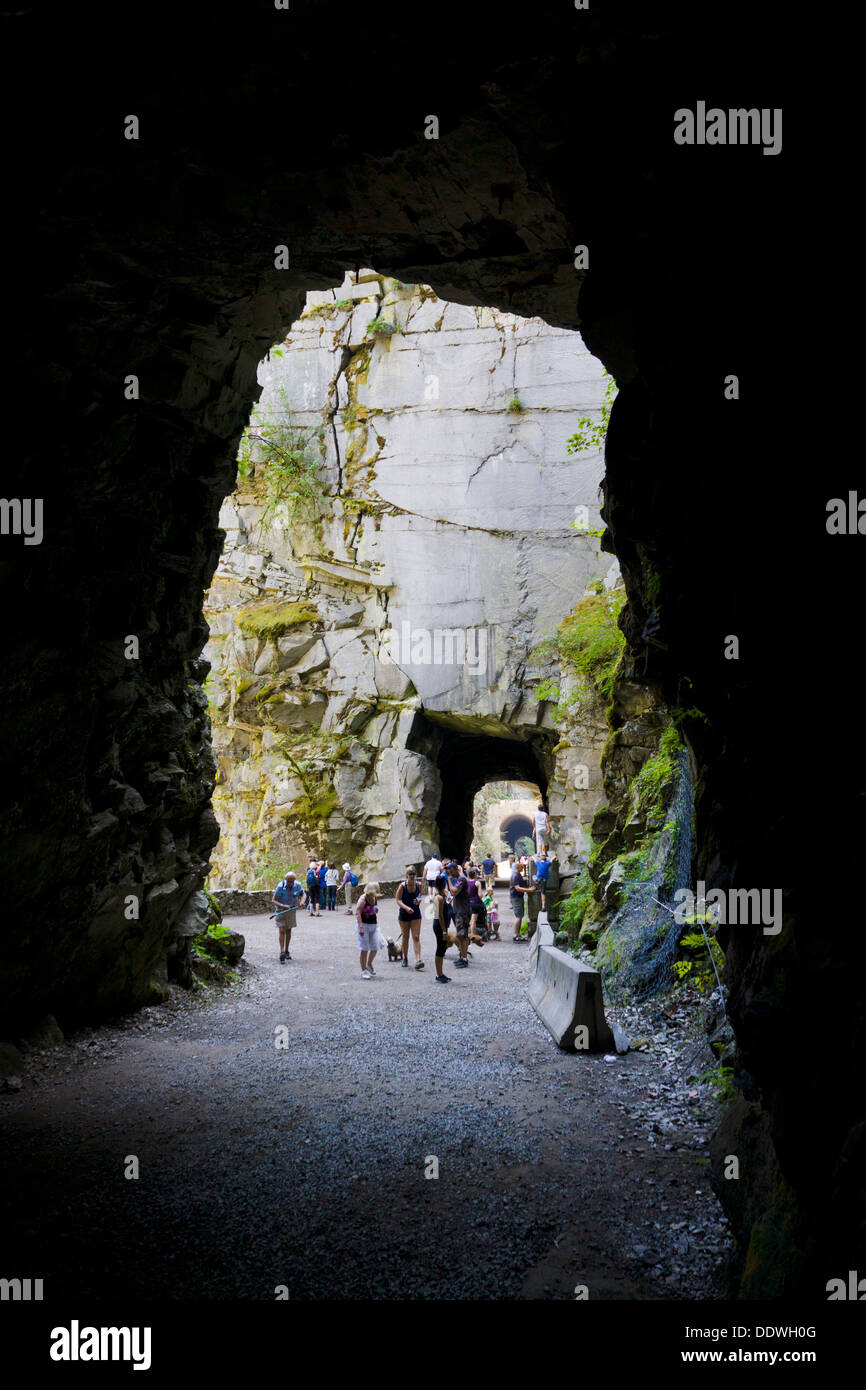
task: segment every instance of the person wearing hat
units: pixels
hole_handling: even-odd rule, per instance
[[[292,931],[296,923],[296,911],[305,896],[304,890],[296,881],[294,871],[288,871],[275,890],[272,901],[275,907],[273,917],[279,934],[280,956],[280,964],[292,959],[289,950]]]
[[[347,862],[342,865],[343,871],[343,877],[341,881],[341,886],[345,889],[346,915],[353,915],[352,898],[351,866]]]

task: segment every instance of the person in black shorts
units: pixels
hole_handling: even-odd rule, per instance
[[[417,881],[414,864],[406,867],[406,879],[398,886],[396,897],[398,908],[398,918],[402,935],[402,968],[408,968],[408,950],[410,931],[412,936],[416,961],[415,969],[420,970],[425,967],[421,958],[420,932],[422,916],[419,902],[422,891]]]
[[[517,863],[511,873],[510,886],[510,897],[512,909],[514,916],[514,931],[513,942],[519,943],[528,939],[521,936],[521,926],[525,908],[525,896],[536,891],[535,886],[529,886],[523,871],[527,866],[525,855]]]
[[[444,875],[439,875],[434,882],[434,891],[433,902],[434,914],[432,918],[432,924],[436,940],[435,957],[436,974],[435,981],[440,983],[449,982],[450,978],[444,974],[444,959],[448,944],[446,936],[447,925],[446,910],[446,902],[444,893],[447,880]]]
[[[448,866],[448,885],[451,895],[452,917],[459,956],[454,968],[467,968],[470,925],[469,880],[462,872],[459,865],[453,861]]]

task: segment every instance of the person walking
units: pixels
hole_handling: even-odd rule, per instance
[[[496,862],[489,852],[482,861],[482,866],[485,886],[488,891],[492,891],[495,885],[496,867]]]
[[[526,867],[526,860],[524,856],[520,861],[516,863],[512,872],[510,882],[510,893],[511,905],[515,920],[513,940],[514,943],[522,942],[528,939],[523,937],[520,930],[524,914],[525,904],[525,898],[528,893],[536,891],[534,886],[530,888],[522,870]]]
[[[358,944],[360,955],[361,977],[365,979],[376,978],[373,962],[378,948],[378,910],[376,893],[368,886],[358,901],[355,911]]]
[[[339,877],[339,873],[331,861],[328,860],[326,876],[327,900],[327,910],[332,911],[336,911],[336,900]]]
[[[434,850],[425,864],[422,872],[428,888],[428,897],[432,898],[435,894],[435,887],[437,878],[443,874],[443,863],[437,856]]]
[[[446,903],[444,894],[446,879],[444,875],[440,875],[434,882],[434,890],[433,901],[434,915],[432,919],[432,924],[436,940],[435,955],[435,962],[436,974],[434,978],[436,983],[443,983],[450,982],[450,978],[444,972],[444,959],[448,944],[446,937],[447,926],[446,911]]]
[[[319,881],[319,895],[321,908],[327,909],[327,862],[323,859],[317,863],[317,870]]]
[[[294,871],[288,871],[274,891],[272,900],[275,910],[273,915],[278,932],[280,951],[279,959],[281,964],[292,959],[289,950],[292,931],[296,924],[296,912],[299,904],[305,897],[304,890],[296,881]]]
[[[406,869],[406,879],[399,884],[396,894],[396,900],[398,907],[398,915],[402,936],[402,968],[408,968],[408,950],[410,931],[412,936],[416,962],[415,969],[420,970],[425,967],[421,957],[420,933],[421,923],[421,912],[419,902],[422,890],[417,882],[414,865],[408,865]]]

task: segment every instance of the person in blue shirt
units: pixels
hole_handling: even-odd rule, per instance
[[[308,869],[306,878],[307,888],[307,897],[311,916],[320,916],[320,886],[318,861],[311,860]]]
[[[541,909],[546,911],[546,895],[550,869],[550,863],[546,852],[543,848],[535,857],[535,876],[540,894],[540,901]]]
[[[289,950],[292,930],[296,924],[296,913],[298,905],[303,905],[303,900],[306,896],[302,887],[296,881],[294,872],[288,871],[275,890],[272,901],[275,907],[274,918],[279,935],[280,953],[280,964],[292,959]]]

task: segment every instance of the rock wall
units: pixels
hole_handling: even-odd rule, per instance
[[[697,873],[713,886],[784,886],[788,915],[779,939],[735,927],[725,945],[737,1042],[776,1158],[794,1193],[792,1216],[767,1205],[761,1147],[741,1166],[742,1248],[759,1211],[795,1234],[804,1260],[784,1271],[784,1293],[824,1298],[827,1278],[864,1264],[866,1127],[861,1089],[850,1083],[863,1050],[864,936],[835,892],[836,866],[857,861],[862,848],[863,748],[845,730],[846,689],[825,654],[850,652],[862,560],[857,539],[826,532],[826,501],[856,485],[841,411],[821,411],[821,469],[803,469],[803,281],[797,226],[804,186],[822,187],[823,166],[791,178],[803,142],[770,159],[755,148],[679,147],[672,138],[672,111],[704,92],[763,92],[778,63],[779,15],[750,7],[713,26],[699,7],[553,6],[541,24],[465,26],[465,7],[436,7],[437,61],[413,61],[431,48],[429,14],[385,6],[376,19],[405,66],[393,80],[352,81],[333,59],[323,100],[323,55],[346,43],[330,7],[294,0],[290,9],[224,7],[139,26],[120,63],[107,64],[71,6],[45,26],[15,24],[7,93],[29,136],[7,152],[19,210],[7,227],[10,247],[6,497],[45,498],[44,544],[4,535],[3,810],[2,878],[11,937],[0,974],[8,1030],[53,1012],[62,1026],[138,1002],[204,872],[213,841],[211,749],[188,738],[202,642],[201,605],[220,551],[219,506],[234,484],[236,444],[257,392],[256,365],[302,310],[304,291],[334,287],[348,268],[372,264],[457,302],[489,305],[579,331],[620,384],[607,441],[605,521],[628,588],[628,634],[636,683],[657,682],[668,705],[693,705],[708,715],[695,737]],[[850,338],[833,319],[851,304],[850,275],[834,219],[816,219],[809,261],[822,267],[820,342],[832,349]],[[99,907],[128,874],[148,887],[138,925],[115,909],[92,931]],[[140,141],[123,139],[122,117],[136,92],[144,106]],[[439,760],[456,767],[465,751],[455,731],[440,730]],[[833,732],[827,755],[801,752],[813,729]],[[117,659],[130,632],[143,638],[135,670]],[[816,1007],[832,1010],[831,1049],[802,1039],[825,1035]],[[770,1274],[785,1264],[763,1244],[754,1263]],[[438,140],[424,134],[424,112],[439,113]],[[728,633],[740,636],[740,660],[723,656]],[[290,247],[290,269],[275,267],[274,246]],[[723,387],[732,373],[741,387],[734,401]]]
[[[470,842],[442,844],[438,818],[444,782],[430,728],[446,726],[470,740],[460,778],[475,791],[490,775],[472,754],[472,740],[484,741],[495,762],[498,744],[531,742],[540,782],[550,787],[552,820],[562,824],[569,870],[600,796],[596,748],[603,726],[587,729],[587,745],[562,743],[544,706],[533,700],[530,655],[592,581],[615,582],[619,568],[600,552],[596,539],[571,528],[577,506],[587,507],[590,528],[599,526],[600,451],[570,457],[564,445],[580,414],[597,414],[604,395],[603,370],[577,334],[494,310],[447,303],[426,286],[405,285],[367,270],[351,275],[335,291],[309,293],[303,315],[259,369],[263,392],[253,423],[251,467],[220,515],[227,540],[206,603],[212,671],[207,684],[218,769],[214,806],[222,834],[212,858],[211,886],[256,888],[313,852],[359,864],[365,874],[392,881],[435,848],[465,854]],[[315,483],[302,501],[282,496],[265,434],[294,445],[315,465]],[[577,787],[571,770],[578,762],[590,772]],[[429,743],[419,746],[419,715],[423,715]]]

